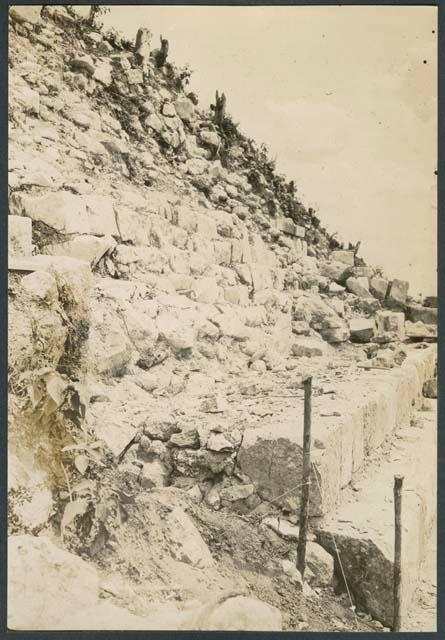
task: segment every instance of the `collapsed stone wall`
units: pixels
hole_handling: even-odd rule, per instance
[[[377,446],[373,433],[382,420],[351,413],[349,392],[332,381],[361,384],[360,375],[368,367],[411,373],[406,358],[409,342],[436,339],[437,307],[431,298],[422,305],[408,297],[408,282],[388,279],[357,256],[357,248],[340,246],[331,240],[312,210],[307,211],[261,150],[230,125],[230,120],[198,107],[196,96],[187,93],[179,70],[151,55],[146,38],[142,52],[115,34],[91,27],[63,6],[15,7],[10,14],[9,246],[11,283],[9,293],[10,434],[10,468],[25,470],[10,482],[14,530],[32,531],[50,522],[73,550],[98,553],[113,536],[102,510],[105,501],[109,513],[118,513],[117,501],[171,484],[215,509],[228,508],[244,513],[278,506],[285,514],[296,513],[301,449],[289,432],[301,416],[300,399],[303,376],[313,374],[320,412],[316,462],[324,495],[313,498],[312,515],[324,515],[335,507],[341,490],[363,458],[363,425],[368,425],[367,447]],[[401,422],[394,411],[406,414],[435,365],[430,360],[396,410],[397,395],[388,400],[389,430]],[[351,430],[337,428],[338,404],[351,414]],[[336,413],[325,404],[336,393]],[[390,387],[407,386],[394,375]],[[28,469],[35,468],[37,479],[25,478]],[[362,457],[351,454],[361,440]]]

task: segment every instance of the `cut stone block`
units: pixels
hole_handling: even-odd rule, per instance
[[[370,290],[373,296],[380,301],[384,301],[386,297],[388,291],[389,283],[386,279],[378,277],[372,277],[370,280]]]
[[[435,519],[436,465],[436,427],[435,414],[418,413],[423,428],[406,426],[397,432],[398,438],[389,460],[374,467],[360,486],[359,494],[352,496],[340,506],[334,519],[325,522],[316,534],[317,541],[335,557],[336,550],[333,541],[333,535],[340,554],[345,575],[356,604],[386,626],[391,626],[393,621],[394,523],[393,488],[394,474],[404,475],[402,522],[403,527],[401,600],[402,608],[402,621],[406,614],[417,586],[420,567],[426,553],[428,539]]]
[[[336,250],[331,252],[331,260],[336,261],[346,264],[347,266],[354,267],[354,252],[352,251],[340,250]]]
[[[355,318],[349,321],[350,336],[352,342],[365,343],[370,341],[374,335],[375,329],[375,324],[374,320],[365,318]]]
[[[408,293],[409,287],[409,283],[406,281],[394,279],[391,283],[387,297],[386,301],[388,306],[392,308],[404,308],[406,301]]]
[[[369,279],[364,277],[356,278],[351,277],[346,280],[346,286],[349,291],[359,297],[364,297],[366,298],[370,296],[369,285]]]
[[[279,229],[284,233],[291,236],[304,239],[306,231],[305,227],[300,226],[294,223],[291,219],[287,218],[283,218],[279,223]]]
[[[405,338],[405,316],[403,312],[383,311],[378,311],[376,315],[377,332],[381,334],[386,332],[395,333],[399,339],[403,341]]]

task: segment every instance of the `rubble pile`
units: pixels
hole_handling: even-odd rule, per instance
[[[64,552],[41,541],[49,530],[72,552],[99,560],[116,550],[117,529],[143,499],[172,489],[209,510],[256,516],[278,509],[282,517],[294,514],[298,508],[301,446],[290,433],[302,415],[302,379],[315,376],[315,406],[321,426],[314,441],[320,473],[331,464],[336,420],[345,415],[351,382],[365,393],[367,369],[399,370],[415,346],[426,346],[437,337],[437,301],[430,297],[421,304],[409,297],[407,281],[387,279],[381,271],[365,264],[352,244],[346,247],[331,239],[316,216],[296,199],[294,184],[278,175],[264,150],[241,134],[222,108],[219,96],[213,109],[201,109],[195,95],[187,91],[186,75],[167,60],[168,43],[152,51],[150,32],[138,33],[134,44],[84,21],[68,6],[14,7],[10,13],[9,98],[9,209],[10,530],[33,557]],[[185,513],[169,548],[175,562],[214,572],[211,552],[194,542],[188,556],[186,534],[199,535]],[[312,515],[323,516],[335,507],[340,489],[351,481],[352,460],[336,466],[340,479],[312,500]],[[238,628],[252,629],[253,619],[243,620],[240,593],[193,622],[194,628],[222,628],[230,601],[240,620]],[[257,600],[258,619],[274,620],[271,629],[282,628],[279,611]],[[150,628],[145,611],[143,618],[125,619],[129,628]],[[192,620],[178,613],[178,629]],[[108,618],[104,609],[97,620]]]

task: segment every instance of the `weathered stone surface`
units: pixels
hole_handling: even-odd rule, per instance
[[[213,147],[218,147],[220,143],[220,139],[217,133],[213,131],[203,130],[200,133],[200,138],[203,143],[208,146]]]
[[[437,327],[434,325],[426,325],[420,321],[413,323],[409,321],[405,321],[405,331],[406,337],[414,339],[431,338],[437,337]]]
[[[437,296],[426,296],[422,304],[426,307],[438,309],[438,300]]]
[[[167,522],[169,526],[169,535],[171,543],[170,551],[173,557],[180,561],[198,568],[204,568],[213,566],[214,562],[209,550],[190,517],[179,507],[175,507],[167,517]]]
[[[217,630],[234,631],[238,630],[251,631],[276,631],[282,629],[282,617],[279,609],[255,598],[246,596],[237,596],[227,600],[214,610],[203,625],[195,628]]]
[[[8,218],[8,256],[31,256],[33,247],[32,242],[32,219],[23,216],[9,215]]]
[[[222,489],[220,493],[221,500],[226,500],[229,502],[235,502],[239,500],[244,500],[250,497],[255,491],[255,486],[252,484],[241,484],[239,485],[233,485],[229,487]]]
[[[99,581],[95,569],[79,557],[57,547],[47,538],[28,535],[10,536],[8,543],[8,627],[13,630],[48,629],[63,622],[65,617],[80,609],[85,609],[97,601]]]
[[[436,325],[438,316],[438,308],[429,307],[418,305],[408,305],[406,312],[406,316],[408,320],[415,323],[419,321],[425,324],[431,324]]]
[[[346,286],[349,291],[359,297],[363,297],[365,298],[370,296],[369,286],[369,282],[368,278],[355,278],[351,277],[346,280]]]
[[[221,433],[212,433],[209,437],[206,444],[206,448],[212,451],[220,452],[221,451],[233,451],[236,446]]]
[[[24,112],[38,115],[40,111],[40,98],[38,92],[30,88],[28,84],[20,77],[16,78],[15,77],[13,82],[10,76],[9,85],[9,91],[8,100],[10,104],[19,106]]]
[[[143,427],[144,434],[146,434],[149,438],[165,442],[169,440],[173,435],[180,432],[180,427],[178,426],[176,418],[172,414],[166,413],[162,413],[158,414],[151,414],[146,417]]]
[[[11,17],[12,17],[17,21],[23,23],[28,23],[33,25],[37,24],[41,22],[41,11],[42,7],[38,5],[36,6],[12,6],[9,11]]]
[[[373,296],[379,300],[384,301],[388,292],[389,283],[386,279],[379,277],[371,277],[369,283],[370,281],[370,290]]]
[[[50,273],[43,271],[36,271],[23,277],[21,281],[21,285],[26,292],[32,297],[45,302],[50,305],[54,303],[58,300],[58,289],[56,280]]]
[[[306,565],[310,570],[310,574],[308,578],[309,583],[313,586],[328,586],[332,584],[334,572],[334,557],[318,544],[312,541],[308,541],[306,549]]]
[[[336,250],[331,252],[331,259],[334,261],[340,262],[349,266],[352,267],[354,266],[354,251]]]
[[[77,259],[89,263],[93,268],[101,260],[104,255],[112,251],[116,245],[116,241],[110,236],[98,237],[91,235],[80,235],[67,242],[54,245],[47,245],[44,249],[45,253],[51,255],[62,255]]]
[[[380,335],[386,332],[394,333],[400,340],[405,340],[405,316],[403,312],[381,311],[377,311],[376,318],[377,330]]]
[[[161,461],[156,459],[150,462],[145,462],[140,472],[139,480],[143,489],[148,489],[156,487],[165,487],[168,483],[168,471],[165,466]]]
[[[302,337],[293,343],[291,350],[292,355],[297,357],[304,356],[309,357],[326,355],[328,349],[328,345],[323,341],[316,338],[306,337]]]
[[[437,379],[435,378],[426,381],[423,386],[422,392],[424,397],[433,399],[437,399]]]
[[[146,358],[152,355],[155,346],[159,335],[159,331],[155,320],[150,317],[149,313],[145,312],[144,306],[142,303],[137,307],[134,305],[128,305],[123,315],[125,322],[125,327],[128,333],[129,339],[142,358]]]
[[[291,219],[287,218],[283,218],[279,223],[279,229],[284,233],[291,236],[300,238],[304,238],[306,230],[305,228],[294,223]]]
[[[266,517],[261,523],[272,529],[276,533],[285,539],[298,541],[299,537],[299,527],[291,523],[287,520],[283,518],[279,517]]]
[[[187,98],[178,98],[173,104],[175,110],[177,115],[184,121],[189,122],[194,119],[195,115],[195,108],[192,102]]]
[[[386,304],[392,308],[400,309],[404,309],[408,293],[409,287],[409,283],[406,281],[395,279],[391,282],[386,301]]]
[[[342,284],[350,277],[351,273],[350,267],[342,262],[338,261],[331,261],[321,265],[320,272],[321,276],[327,277],[333,280],[337,283]]]
[[[111,65],[106,64],[102,64],[94,68],[93,79],[106,86],[110,86],[112,83],[112,69]]]
[[[189,325],[184,325],[184,322],[179,318],[167,312],[163,312],[157,317],[157,322],[160,338],[161,336],[175,353],[180,352],[185,350],[192,349],[195,343],[196,333],[193,327]]]
[[[104,442],[115,458],[118,458],[133,439],[137,432],[132,414],[124,415],[114,406],[109,403],[93,403],[89,408],[87,414],[87,424],[94,430],[96,437]]]
[[[171,445],[181,448],[186,448],[197,449],[200,445],[200,441],[198,431],[195,429],[189,429],[191,430],[183,431],[179,432],[172,435],[169,441]]]
[[[394,503],[393,496],[394,474],[405,476],[403,491],[403,516],[401,607],[402,620],[406,619],[418,582],[421,565],[425,557],[431,529],[434,525],[436,509],[436,457],[434,444],[436,436],[435,417],[419,412],[420,420],[429,420],[420,427],[407,426],[398,431],[390,459],[374,465],[367,469],[367,475],[360,483],[360,492],[339,506],[335,517],[324,523],[320,531],[316,533],[317,541],[335,557],[337,546],[342,562],[343,569],[356,605],[387,626],[391,626],[393,618],[394,534]],[[379,513],[378,518],[374,517],[377,504]],[[337,564],[336,571],[339,578],[340,572]]]
[[[259,496],[263,499],[282,505],[286,500],[300,495],[300,489],[302,466],[302,450],[295,423],[288,420],[282,420],[262,425],[258,428],[246,428],[238,454],[237,460],[240,470],[251,479]],[[319,512],[320,506],[317,502],[319,498],[314,491],[311,497],[310,511],[314,515]],[[280,497],[285,493],[286,497]]]
[[[365,343],[370,341],[374,335],[375,329],[375,324],[374,320],[370,319],[362,318],[355,318],[349,321],[349,327],[351,340],[352,342]]]
[[[228,404],[226,398],[222,396],[218,395],[213,395],[203,400],[200,407],[200,410],[207,413],[222,413],[228,410]]]

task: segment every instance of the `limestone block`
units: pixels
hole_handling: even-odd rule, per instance
[[[370,290],[373,296],[379,300],[384,301],[386,297],[388,290],[389,283],[386,279],[379,277],[372,277],[370,280]]]
[[[370,295],[369,286],[369,282],[368,278],[363,277],[359,278],[349,277],[346,281],[346,286],[349,291],[359,297],[369,297]]]
[[[393,308],[404,308],[406,301],[408,293],[409,287],[409,283],[406,281],[395,279],[391,282],[387,297],[387,305]]]
[[[370,341],[374,335],[375,331],[375,324],[374,320],[365,318],[354,318],[349,321],[350,338],[352,342],[365,343]]]
[[[377,330],[379,334],[387,332],[395,333],[400,340],[405,340],[405,316],[403,312],[381,311],[377,311],[376,318]]]

